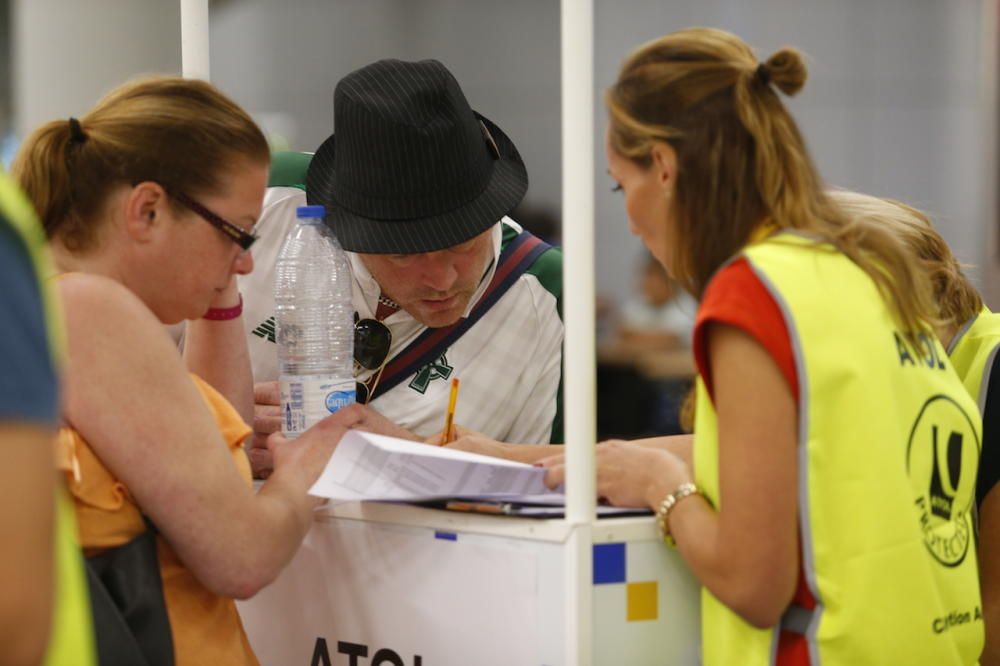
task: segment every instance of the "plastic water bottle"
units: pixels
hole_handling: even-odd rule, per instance
[[[324,206],[302,206],[297,209],[297,223],[285,240],[276,263],[275,297],[280,396],[282,413],[282,433],[292,439],[326,416],[355,401],[355,382],[353,376],[353,328],[352,277],[347,257],[334,235],[323,222],[325,211]]]

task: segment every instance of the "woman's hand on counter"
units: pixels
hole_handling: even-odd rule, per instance
[[[597,495],[615,506],[656,508],[666,495],[677,489],[681,484],[691,481],[693,476],[687,463],[675,454],[664,448],[616,440],[599,444],[596,451]],[[546,483],[550,488],[557,488],[565,483],[566,468],[564,455],[543,459],[540,464],[547,468]]]

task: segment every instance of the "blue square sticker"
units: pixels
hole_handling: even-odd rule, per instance
[[[594,544],[593,549],[593,584],[626,583],[626,543],[607,543],[605,544]]]

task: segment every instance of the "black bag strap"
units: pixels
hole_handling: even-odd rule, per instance
[[[173,666],[175,662],[172,636],[168,613],[166,609],[158,558],[157,529],[147,515],[142,516],[147,529],[126,543],[85,559],[96,647],[100,666]]]
[[[148,516],[144,512],[142,515],[143,521],[146,527],[147,531],[158,536],[159,532],[156,526]]]
[[[458,339],[482,318],[519,278],[551,246],[528,232],[522,231],[502,249],[498,265],[490,284],[467,318],[462,319],[448,327],[428,329],[392,358],[383,370],[381,379],[371,399],[373,400],[387,392],[429,363],[437,359]]]

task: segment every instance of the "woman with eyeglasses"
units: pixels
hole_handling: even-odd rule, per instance
[[[12,172],[36,206],[49,238],[60,275],[55,280],[65,311],[68,345],[60,452],[75,502],[83,548],[89,557],[124,545],[145,531],[144,517],[158,530],[159,567],[177,664],[257,664],[240,622],[233,599],[250,597],[276,577],[304,538],[316,500],[306,495],[343,430],[324,422],[299,439],[283,443],[274,450],[275,472],[255,495],[251,486],[249,465],[242,449],[253,407],[252,385],[235,278],[252,270],[251,243],[267,180],[269,153],[264,136],[246,113],[206,82],[158,77],[129,83],[111,92],[83,117],[49,121],[25,141]],[[189,320],[183,358],[163,326]]]
[[[976,664],[984,643],[972,520],[981,427],[976,406],[959,381],[932,329],[938,313],[929,279],[888,230],[858,227],[826,194],[797,127],[778,94],[797,94],[807,79],[800,53],[784,48],[762,62],[739,38],[716,29],[689,29],[646,43],[627,58],[605,98],[610,118],[606,146],[609,174],[622,195],[631,230],[700,303],[693,339],[698,374],[693,466],[667,450],[622,443],[603,445],[597,453],[597,491],[614,504],[655,509],[664,538],[676,547],[702,585],[702,662],[708,666],[739,664]],[[566,478],[562,460],[549,460],[548,482],[556,486]]]

